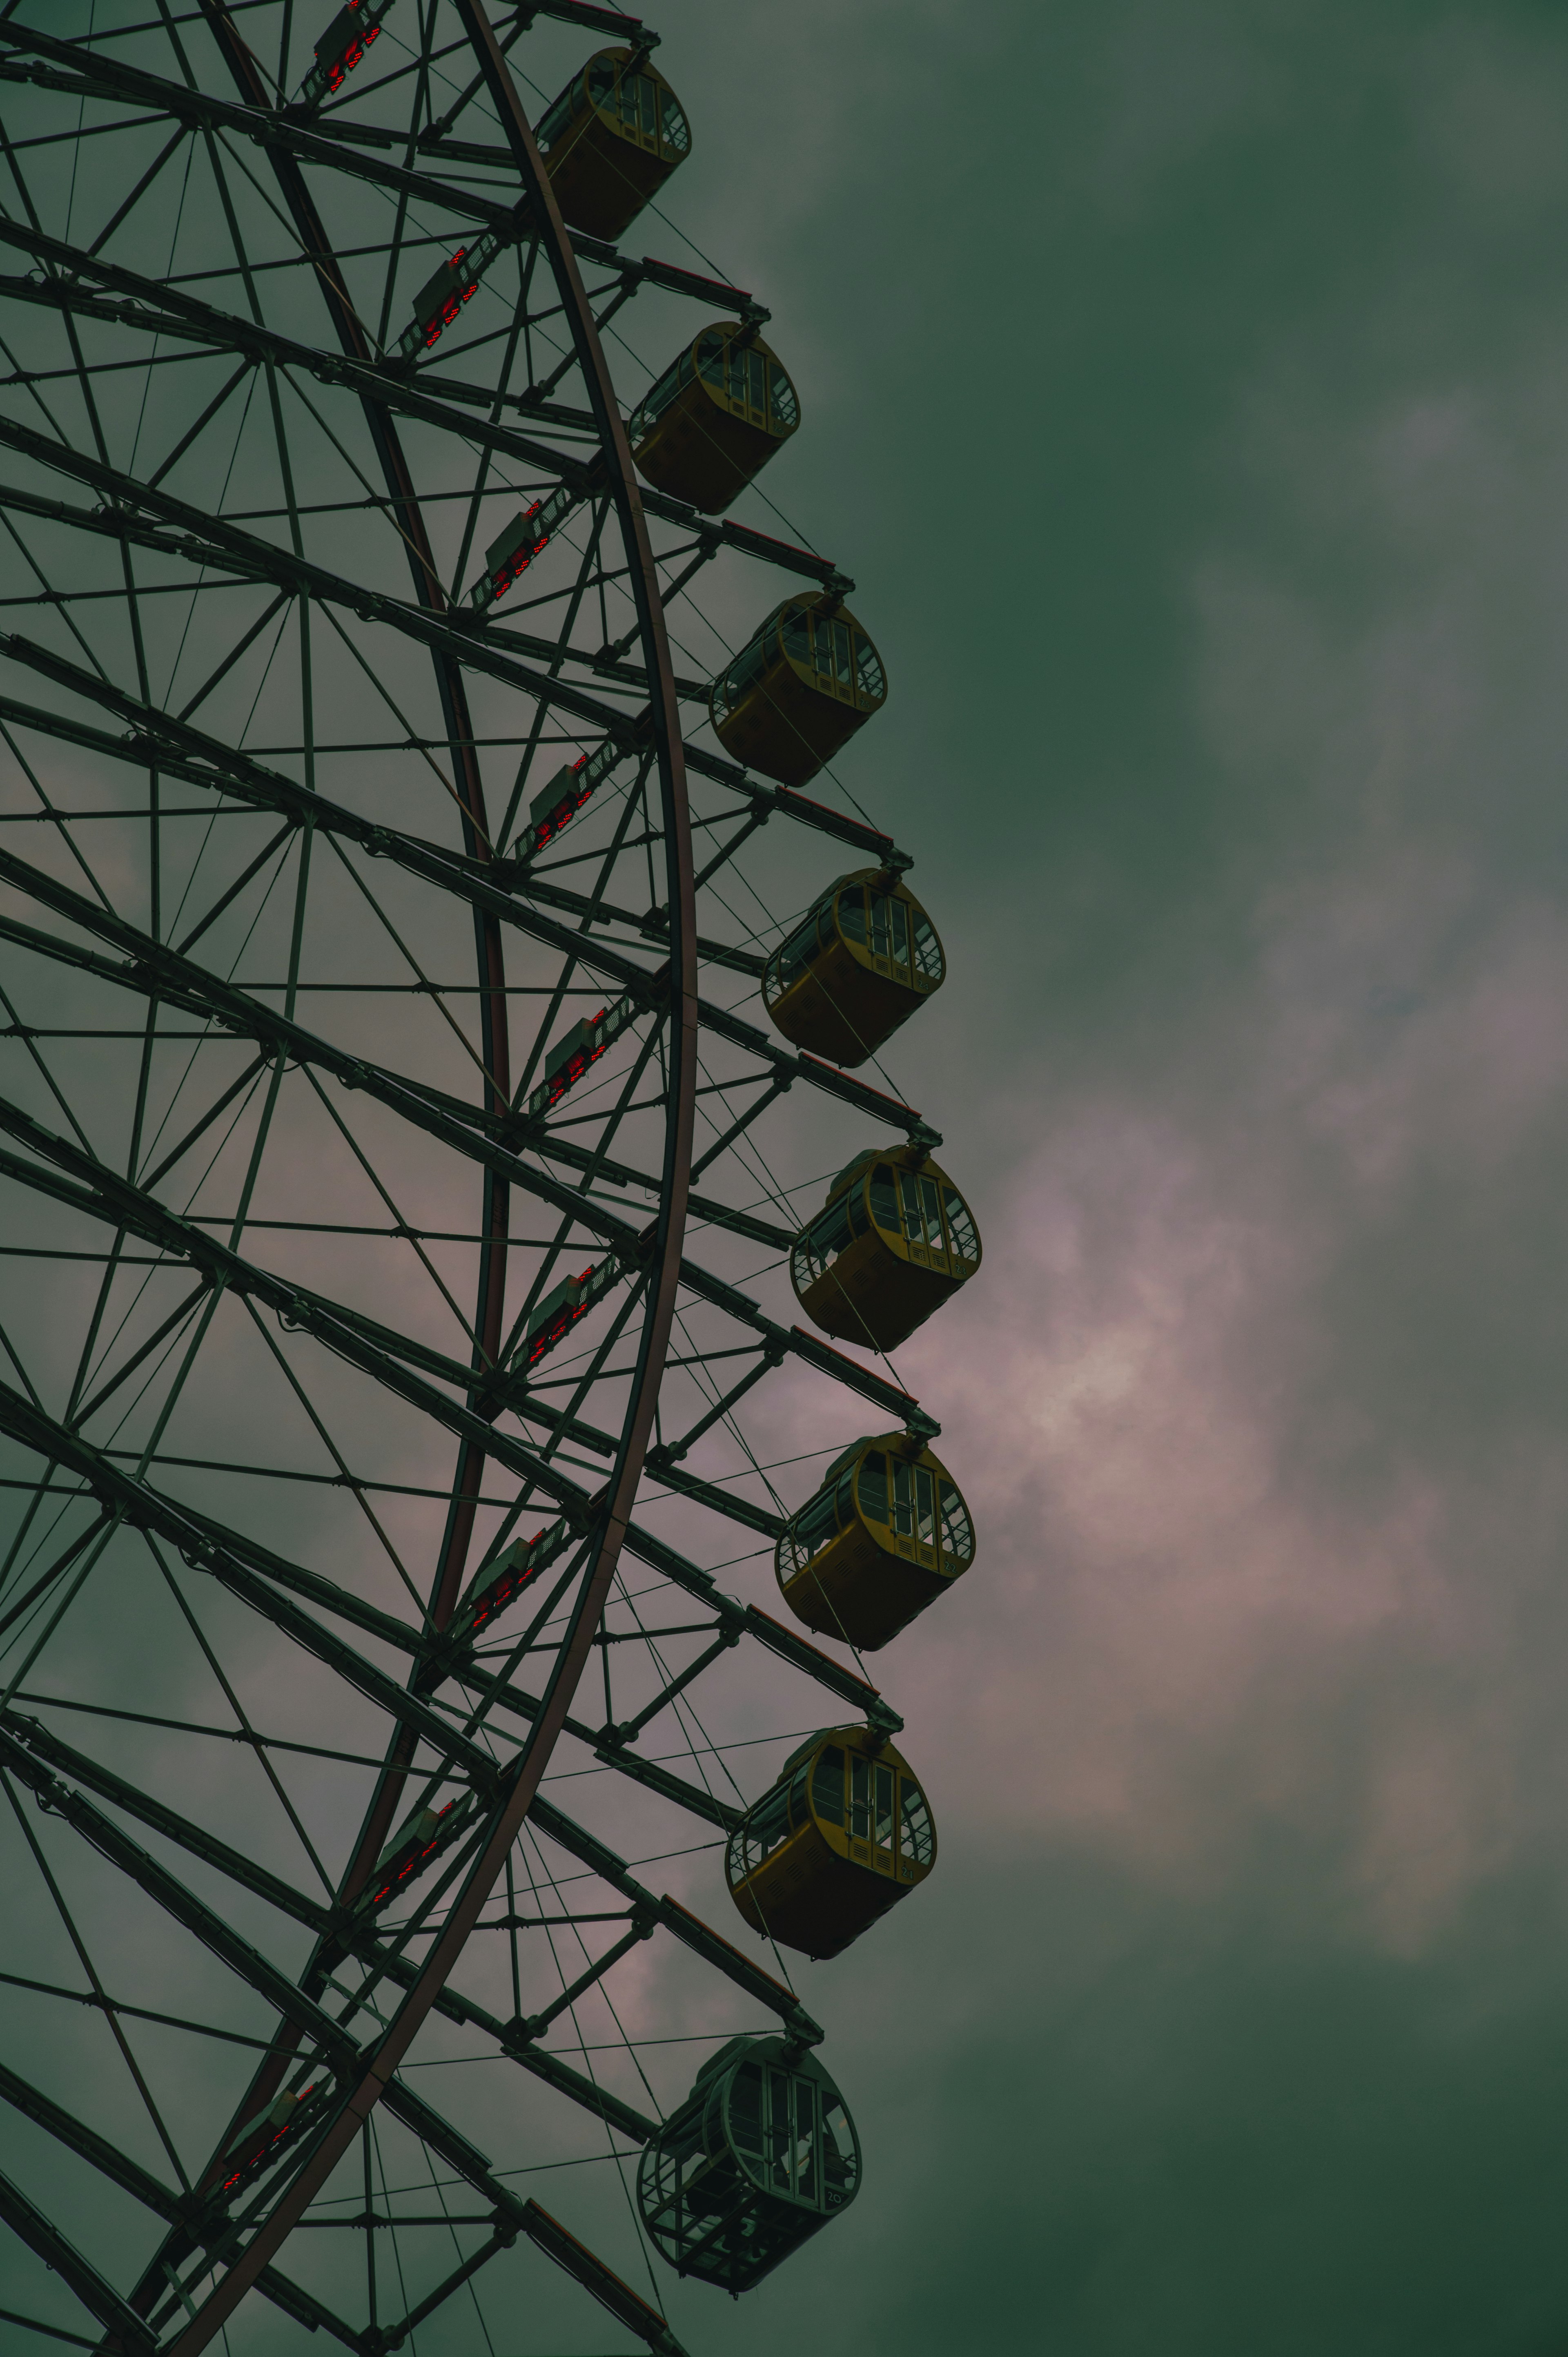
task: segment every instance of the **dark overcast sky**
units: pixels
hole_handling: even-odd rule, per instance
[[[856,756],[856,780],[908,843],[953,955],[954,981],[897,1059],[986,1219],[985,1284],[901,1354],[978,1506],[984,1554],[969,1587],[901,1641],[896,1689],[943,1815],[941,1870],[915,1904],[813,1981],[870,2149],[858,2210],[731,2318],[680,2307],[701,2351],[1203,2357],[1547,2357],[1568,2344],[1564,1826],[1564,1146],[1568,488],[1568,21],[1558,7],[1160,0],[764,6],[668,7],[661,60],[690,102],[700,143],[674,211],[707,250],[766,295],[811,413],[769,490],[853,574],[894,676],[895,704]]]

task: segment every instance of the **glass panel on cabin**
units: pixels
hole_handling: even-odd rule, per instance
[[[918,1543],[926,1548],[935,1544],[935,1485],[929,1469],[918,1465],[915,1469]]]
[[[933,981],[940,981],[943,971],[943,961],[934,931],[922,911],[914,915],[915,965],[921,974]]]
[[[902,1232],[893,1167],[885,1163],[874,1166],[869,1185],[869,1200],[872,1215],[879,1226],[897,1236]]]
[[[747,1819],[745,1829],[746,1871],[749,1876],[789,1835],[788,1791],[777,1790],[766,1795]]]
[[[775,974],[777,984],[781,989],[790,985],[815,953],[818,946],[818,925],[814,913],[775,953]]]
[[[691,136],[688,124],[682,108],[672,91],[666,87],[660,90],[660,118],[662,136],[666,144],[682,158],[690,149]]]
[[[853,1239],[845,1197],[840,1197],[813,1222],[809,1235],[810,1251],[820,1273],[824,1273]]]
[[[873,1839],[875,1847],[892,1850],[895,1835],[895,1772],[889,1764],[875,1762],[874,1774],[875,1802]]]
[[[834,1510],[837,1527],[841,1531],[849,1527],[854,1519],[854,1469],[853,1463],[844,1469],[839,1479],[834,1495]]]
[[[870,1521],[886,1523],[889,1513],[889,1499],[886,1455],[881,1450],[872,1450],[862,1460],[858,1481],[858,1497],[861,1514]]]
[[[818,1754],[812,1772],[811,1799],[817,1814],[826,1821],[841,1826],[844,1824],[844,1752],[840,1746],[828,1745]]]
[[[837,687],[849,690],[853,682],[851,633],[847,625],[835,618],[831,623],[826,661],[819,655],[819,665],[829,670]]]
[[[849,1830],[854,1838],[864,1840],[868,1837],[870,1818],[869,1763],[862,1753],[855,1752],[849,1755],[851,1770]]]
[[[791,607],[780,619],[779,628],[784,653],[805,669],[811,669],[811,630],[807,615],[798,607]]]
[[[789,2117],[789,2074],[782,2070],[768,2070],[768,2115],[767,2119],[767,2147],[768,2183],[779,2195],[789,2193],[789,2147],[792,2143],[792,2121]]]
[[[903,1857],[919,1866],[929,1866],[934,1851],[934,1838],[929,1809],[918,1785],[908,1776],[901,1776],[901,1803],[900,1851]]]
[[[945,1205],[949,1232],[952,1240],[952,1252],[960,1258],[977,1263],[980,1255],[978,1238],[972,1219],[966,1205],[956,1190],[949,1187],[945,1192]]]
[[[634,443],[642,437],[673,400],[680,390],[693,380],[693,367],[691,352],[683,352],[644,397],[628,425],[628,436]]]
[[[897,1535],[911,1538],[914,1531],[914,1491],[911,1467],[901,1457],[891,1459],[893,1477],[892,1523]]]
[[[811,662],[819,677],[819,683],[831,680],[832,664],[832,654],[831,626],[827,620],[819,616],[813,618],[811,629]]]
[[[863,887],[852,886],[844,888],[839,896],[837,915],[839,930],[845,939],[865,946],[867,941],[866,896]]]
[[[728,2091],[728,2128],[731,2142],[752,2169],[752,2173],[760,2177],[763,2148],[762,2106],[762,2072],[757,2062],[746,2062],[736,2071]]]
[[[889,957],[891,950],[891,929],[888,897],[884,894],[873,892],[868,894],[869,939],[868,943],[874,955],[884,958]]]
[[[900,1174],[905,1231],[911,1243],[922,1244],[940,1253],[945,1249],[941,1221],[940,1195],[933,1181],[905,1170]]]
[[[946,1250],[942,1226],[940,1194],[936,1183],[929,1177],[921,1177],[920,1192],[926,1244],[935,1253],[941,1254]]]
[[[549,109],[538,126],[535,136],[541,147],[547,151],[565,129],[575,113],[582,111],[583,102],[580,81],[575,81]]]
[[[909,963],[908,917],[908,904],[901,899],[895,898],[891,900],[892,956],[896,963],[907,968]]]
[[[881,701],[886,692],[885,676],[876,652],[867,639],[856,632],[855,654],[859,691],[863,695],[874,702]]]
[[[822,2140],[817,2114],[817,2091],[813,2082],[802,2076],[794,2080],[796,2144],[795,2156],[795,2188],[798,2197],[817,2206],[820,2199],[820,2159]]]
[[[943,1480],[940,1484],[943,1549],[947,1555],[965,1565],[972,1559],[973,1552],[972,1530],[964,1502],[957,1488],[950,1481]]]
[[[798,405],[793,387],[785,371],[777,361],[770,361],[768,365],[772,421],[778,430],[788,430],[797,425],[799,416]]]
[[[824,2129],[823,2176],[829,2201],[836,2195],[844,2200],[854,2189],[858,2176],[858,2151],[850,2121],[840,2098],[824,2093]]]
[[[797,1568],[801,1567],[836,1534],[835,1500],[832,1492],[818,1495],[802,1509],[791,1526],[790,1535]]]
[[[748,689],[761,674],[767,666],[768,653],[764,640],[759,637],[738,656],[721,681],[716,700],[726,714],[734,710]]]

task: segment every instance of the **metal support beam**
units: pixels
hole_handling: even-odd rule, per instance
[[[190,1933],[243,1983],[314,2042],[328,2068],[337,2072],[354,2069],[360,2050],[337,2022],[298,1988],[295,1983],[75,1789],[63,1783],[5,1728],[0,1727],[0,1758],[11,1773],[32,1792],[41,1806],[60,1818]]]
[[[512,2025],[512,2036],[519,2041],[535,2042],[563,2015],[570,2011],[579,1998],[598,1983],[629,1952],[650,1936],[655,1927],[653,1920],[639,1918],[630,1929],[540,2012]]]
[[[210,2246],[227,2231],[226,2222],[207,2220],[207,2233],[199,2232],[204,2205],[167,2188],[137,2163],[21,2076],[0,2064],[0,2098],[166,2223],[183,2230],[186,2247]],[[326,2328],[349,2345],[358,2345],[359,2338],[316,2298],[276,2271],[269,2268],[257,2284],[261,2294],[311,2331]]]
[[[90,1181],[93,1192],[84,1195],[0,1150],[0,1171],[38,1186],[116,1229],[124,1228],[211,1271],[215,1281],[261,1298],[400,1395],[413,1400],[552,1496],[580,1526],[586,1527],[593,1503],[585,1489],[453,1400],[421,1383],[366,1337],[371,1322],[267,1274],[177,1216],[1,1098],[0,1125],[39,1154]],[[422,1650],[422,1633],[189,1508],[176,1505],[0,1384],[0,1420],[47,1455],[53,1448],[101,1497],[160,1532],[176,1548],[285,1626],[289,1609],[273,1592],[274,1583],[408,1652]],[[707,1604],[727,1629],[758,1635],[767,1646],[895,1733],[900,1724],[871,1686],[790,1631],[723,1596],[707,1575],[634,1523],[627,1532],[630,1551]],[[411,1726],[452,1752],[459,1749],[452,1729],[392,1680],[382,1681],[374,1694]],[[693,1791],[645,1763],[613,1758],[611,1762],[686,1806],[693,1805]],[[478,1687],[495,1688],[486,1671],[435,1651],[430,1659]],[[389,1334],[404,1353],[433,1362],[456,1388],[464,1380],[463,1369]],[[483,1790],[482,1754],[470,1749],[463,1763]],[[381,1676],[354,1654],[355,1683]],[[536,1706],[510,1687],[510,1706],[529,1715]],[[607,1437],[585,1426],[581,1436],[593,1446],[608,1447]],[[319,1653],[326,1634],[312,1621],[310,1649]],[[602,1747],[604,1740],[573,1723],[572,1731]]]
[[[119,2336],[125,2357],[151,2357],[156,2344],[144,2321],[10,2179],[0,2173],[0,2218],[67,2287],[105,2330]]]
[[[0,919],[0,936],[118,985],[186,1007],[364,1091],[442,1141],[551,1203],[617,1248],[628,1265],[641,1261],[646,1232],[489,1140],[486,1132],[511,1127],[465,1103],[351,1056],[172,951],[29,864],[0,851],[0,880],[9,881],[126,953],[124,965],[9,919]],[[690,1291],[899,1417],[910,1430],[933,1439],[941,1429],[899,1388],[798,1328],[782,1329],[736,1286],[683,1259],[679,1278]],[[567,1159],[557,1141],[546,1135],[536,1150]]]
[[[100,1497],[119,1508],[125,1521],[160,1535],[194,1566],[209,1574],[381,1708],[461,1770],[477,1791],[489,1793],[498,1774],[493,1760],[415,1695],[396,1683],[295,1604],[285,1589],[298,1592],[405,1652],[418,1651],[420,1635],[315,1574],[301,1569],[133,1477],[5,1384],[0,1383],[0,1428],[41,1457],[65,1466]]]
[[[626,1865],[608,1846],[547,1801],[536,1800],[529,1813],[530,1822],[647,1915],[779,2018],[791,2035],[809,2046],[821,2043],[825,2033],[791,1992],[671,1897],[657,1897],[638,1881]]]
[[[728,1650],[738,1643],[742,1630],[725,1626],[716,1641],[703,1652],[633,1717],[606,1729],[606,1740],[622,1745],[635,1741],[646,1727],[672,1700]]]
[[[0,1727],[41,1762],[150,1827],[285,1915],[324,1936],[348,1920],[346,1914],[313,1900],[253,1859],[244,1856],[108,1769],[74,1749],[38,1720],[7,1707],[0,1707]]]

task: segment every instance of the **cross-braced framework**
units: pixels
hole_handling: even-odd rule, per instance
[[[724,1912],[723,1845],[792,1739],[846,1716],[885,1738],[900,1726],[847,1646],[822,1647],[746,1593],[839,1433],[938,1430],[875,1354],[831,1348],[786,1312],[788,1247],[844,1145],[940,1143],[901,1099],[781,1042],[757,1000],[768,953],[835,868],[909,865],[874,825],[737,767],[710,731],[708,683],[781,597],[854,587],[809,548],[638,484],[624,423],[663,359],[715,311],[752,330],[768,316],[747,293],[564,229],[529,121],[594,45],[651,51],[650,30],[580,1],[362,0],[356,17],[288,0],[16,0],[1,13],[0,1026],[0,1819],[6,1848],[5,2319],[29,2347],[283,2349],[317,2331],[355,2351],[556,2348],[580,2286],[635,2342],[677,2351],[629,2190],[638,2152],[685,2100],[695,2061],[739,2030],[783,2030],[787,2059],[821,2040],[780,1955]]]

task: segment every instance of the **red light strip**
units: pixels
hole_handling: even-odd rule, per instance
[[[348,0],[314,51],[315,62],[301,89],[301,103],[313,108],[341,87],[348,74],[361,62],[368,48],[379,37],[381,22],[393,0],[382,0],[380,6],[365,5],[365,0]]]
[[[486,230],[472,246],[459,247],[414,297],[414,317],[399,339],[395,357],[402,362],[414,358],[422,348],[428,350],[456,317],[461,306],[470,300],[483,274],[507,242],[492,229]]]

